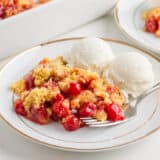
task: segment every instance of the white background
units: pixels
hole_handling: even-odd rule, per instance
[[[121,149],[111,151],[95,153],[80,153],[60,151],[55,149],[51,149],[41,145],[36,144],[16,133],[13,129],[9,127],[2,121],[0,121],[0,160],[98,160],[96,159],[103,160],[134,160],[138,159],[145,160],[158,159],[160,154],[160,132],[158,131],[152,135],[137,143],[126,147]],[[113,15],[111,14],[94,21],[71,32],[67,34],[57,38],[71,37],[78,36],[91,36],[104,37],[116,39],[120,39],[126,41],[127,41],[125,37],[121,34],[114,21]],[[3,66],[10,58],[7,59],[0,62],[0,66]]]

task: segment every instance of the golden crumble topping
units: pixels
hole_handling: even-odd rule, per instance
[[[19,95],[24,91],[25,91],[26,86],[25,81],[26,80],[22,79],[17,81],[11,85],[11,88],[15,94],[16,93],[18,95]]]
[[[36,88],[32,89],[30,93],[29,92],[28,96],[26,96],[23,103],[26,110],[28,111],[31,106],[35,108],[40,106],[40,105],[46,101],[50,101],[52,98],[53,97],[59,93],[59,90],[50,90],[46,88],[42,87],[43,88]]]
[[[97,110],[96,114],[94,115],[94,119],[95,118],[100,121],[104,121],[108,118],[107,117],[106,111],[105,113],[103,110]]]
[[[71,100],[71,108],[78,108],[83,104],[88,102],[95,103],[97,99],[96,98],[96,97],[93,92],[89,91],[90,90],[87,90],[83,91],[77,96],[72,99]]]
[[[158,18],[160,15],[160,7],[155,7],[157,8],[153,8],[144,12],[143,14],[143,18],[146,19],[150,18],[151,16],[155,16],[153,17]]]
[[[46,59],[46,58],[40,62],[40,63],[33,71],[33,76],[35,80],[33,81],[35,81],[35,85],[38,86],[42,85],[43,83],[51,77],[53,77],[56,81],[61,79],[65,77],[69,74],[70,70],[65,64],[65,63],[62,58],[63,57],[57,57],[55,60],[51,61],[50,59]]]
[[[91,79],[96,79],[98,77],[96,73],[95,75],[95,73],[88,70],[86,70],[78,68],[74,68],[72,69],[71,70],[70,75],[66,77],[58,83],[60,88],[61,88],[62,91],[65,91],[66,90],[69,83],[79,81],[82,83],[85,83]]]
[[[124,104],[125,100],[124,96],[121,95],[116,93],[112,93],[111,95],[111,99],[113,102],[114,103],[120,106],[122,106]]]
[[[44,82],[50,78],[52,71],[50,68],[47,68],[43,66],[39,66],[33,70],[33,74],[34,80],[35,85],[38,86],[42,85]]]

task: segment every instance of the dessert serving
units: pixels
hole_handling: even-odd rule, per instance
[[[113,121],[124,120],[125,99],[118,88],[105,82],[99,75],[89,70],[79,68],[75,67],[68,67],[63,58],[58,56],[57,58],[53,60],[46,58],[40,61],[38,65],[29,73],[23,78],[12,84],[12,89],[18,96],[14,103],[14,108],[16,113],[25,117],[37,123],[42,124],[46,124],[52,121],[58,121],[63,124],[65,129],[71,131],[83,127],[83,123],[81,122],[80,117],[91,117],[95,118],[100,121],[108,120]]]
[[[144,12],[143,17],[145,21],[145,28],[144,28],[146,32],[152,33],[156,35],[158,37],[160,37],[160,7],[155,7],[157,8],[153,8],[148,10]]]
[[[111,48],[107,43],[100,39],[96,38],[86,38],[79,41],[74,45],[69,53],[63,56],[59,56],[54,59],[46,58],[42,59],[32,70],[21,79],[13,83],[11,86],[12,91],[17,95],[14,101],[14,109],[16,113],[27,118],[28,119],[39,124],[47,124],[56,121],[61,123],[67,131],[73,131],[85,126],[80,118],[90,117],[99,121],[110,121],[114,122],[126,119],[124,113],[127,108],[127,102],[129,96],[135,97],[139,95],[148,88],[152,86],[154,80],[154,76],[150,62],[143,56],[137,53],[129,53],[115,57]]]
[[[30,9],[39,5],[48,1],[50,0],[36,0],[38,1],[30,0],[1,0],[0,3],[0,20],[4,19],[11,16],[15,15],[26,10]]]

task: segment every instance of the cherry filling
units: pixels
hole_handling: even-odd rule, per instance
[[[71,82],[68,87],[67,93],[70,95],[77,95],[82,91],[82,87],[80,83],[75,82]]]
[[[96,105],[92,103],[86,103],[80,108],[79,113],[79,115],[82,117],[91,117],[95,114],[96,110]]]
[[[31,115],[30,119],[35,122],[41,124],[47,124],[49,121],[49,117],[47,111],[43,105],[41,106],[40,107],[36,109],[37,108],[31,108]]]
[[[30,90],[35,87],[34,82],[34,77],[30,74],[28,75],[27,75],[25,79],[26,85],[26,89],[29,90]]]
[[[0,5],[0,19],[4,19],[5,17],[5,10],[4,6]]]
[[[151,17],[147,19],[145,24],[145,28],[147,32],[155,33],[156,32],[158,28],[158,24],[154,16]]]
[[[63,101],[64,100],[64,96],[62,94],[58,94],[54,97],[53,98],[53,103],[59,101]]]
[[[66,105],[63,103],[65,101],[59,101],[55,102],[52,106],[52,113],[56,115],[57,117],[62,118],[68,116],[70,113],[70,111],[68,106],[64,106]]]
[[[64,119],[63,125],[66,130],[71,131],[78,130],[76,129],[80,128],[81,124],[81,122],[76,116],[72,115],[67,117]]]
[[[24,116],[28,115],[27,114],[24,108],[23,103],[20,99],[17,99],[14,103],[14,109],[17,114]]]
[[[76,108],[74,109],[70,108],[70,104],[69,97],[76,94],[80,93],[82,89],[81,86],[80,87],[78,83],[71,83],[69,88],[68,91],[69,95],[65,100],[64,95],[60,93],[53,97],[54,98],[50,101],[46,101],[41,105],[39,107],[35,107],[35,106],[30,108],[30,115],[27,115],[27,113],[24,108],[22,100],[18,99],[14,102],[14,108],[16,113],[25,117],[39,124],[45,124],[49,123],[50,119],[56,121],[62,121],[62,123],[65,129],[69,131],[73,131],[85,125],[82,122],[79,118],[82,117],[93,117],[101,120],[105,120],[107,119],[111,121],[116,121],[123,120],[124,118],[123,110],[117,105],[115,104],[107,104],[104,102],[102,97],[97,97],[97,101],[96,103],[92,103],[88,102],[81,105],[80,108]],[[28,85],[28,89],[32,87],[33,87],[33,80],[32,76],[28,76],[26,81]],[[107,88],[107,92],[112,93],[114,92],[114,88]],[[47,110],[49,109],[51,113],[49,114]]]
[[[108,120],[113,121],[123,120],[124,118],[123,110],[117,105],[115,104],[111,104],[106,106],[106,111],[108,115]]]

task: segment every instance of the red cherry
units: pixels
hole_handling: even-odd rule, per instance
[[[74,131],[80,128],[81,121],[76,117],[74,115],[70,115],[72,116],[68,116],[67,119],[66,117],[63,123],[64,128],[69,131]]]
[[[77,95],[82,91],[82,87],[80,83],[73,82],[72,81],[69,85],[67,92],[68,94],[73,95]]]
[[[54,97],[53,98],[53,102],[62,101],[64,100],[64,96],[62,94],[58,94]]]
[[[92,117],[95,113],[96,109],[96,105],[92,103],[86,103],[80,108],[79,113],[79,115],[82,117]]]
[[[28,77],[27,75],[25,79],[26,85],[27,90],[29,90],[33,88],[34,88],[35,84],[34,86],[34,78],[31,73],[30,75],[29,73]]]
[[[49,121],[49,119],[47,111],[44,107],[43,105],[38,108],[33,108],[31,109],[32,117],[31,119],[35,122],[41,124],[47,124]]]
[[[158,24],[154,16],[151,17],[146,20],[145,27],[147,32],[155,33],[156,32],[158,28]]]
[[[52,106],[52,109],[53,115],[54,113],[57,117],[62,118],[68,116],[70,113],[69,107],[67,105],[66,107],[64,103],[63,102],[65,101],[59,101],[55,102]]]
[[[123,120],[124,119],[124,115],[123,111],[118,105],[114,104],[111,104],[106,106],[106,111],[108,116],[108,120],[113,121]]]
[[[17,99],[14,103],[14,109],[17,114],[24,116],[28,115],[27,114],[23,105],[23,102],[19,99]]]
[[[5,17],[5,10],[4,6],[0,5],[0,19],[4,19]]]

